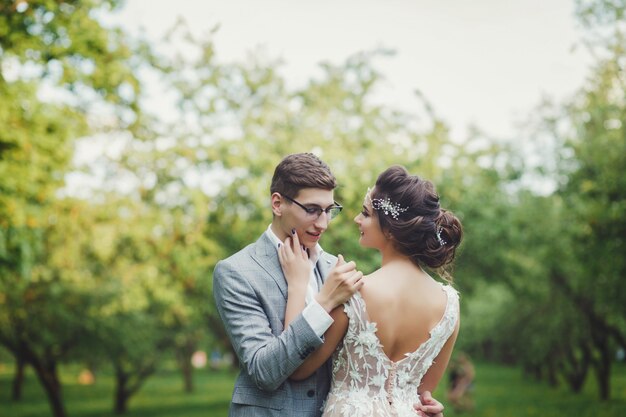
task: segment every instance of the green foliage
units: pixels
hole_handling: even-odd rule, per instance
[[[119,30],[104,28],[96,17],[100,13],[114,9],[120,4],[119,0],[57,1],[38,0],[19,2],[4,2],[0,9],[0,59],[17,67],[21,79],[43,81],[59,87],[79,101],[79,108],[96,104],[94,94],[114,104],[121,104],[135,109],[139,84],[132,71],[131,56],[133,51],[125,42],[124,34]],[[4,82],[12,82],[3,77]]]
[[[114,28],[103,26],[96,17],[121,5],[118,1],[5,2],[0,7],[0,203],[0,343],[16,356],[31,351],[31,365],[42,361],[53,367],[64,361],[112,364],[120,377],[117,388],[143,402],[139,388],[157,371],[164,355],[174,354],[183,368],[193,350],[218,346],[224,351],[230,348],[213,305],[211,274],[216,262],[255,240],[270,223],[269,186],[274,167],[286,153],[312,151],[329,164],[339,181],[336,199],[345,207],[322,241],[324,249],[354,259],[366,274],[379,265],[378,255],[358,246],[358,232],[352,221],[359,211],[366,190],[386,167],[398,163],[436,184],[443,205],[462,218],[465,235],[454,270],[455,284],[462,292],[463,324],[459,346],[482,358],[523,365],[526,373],[585,391],[596,378],[601,392],[610,393],[611,356],[617,347],[626,347],[624,259],[626,167],[624,72],[623,3],[603,1],[577,3],[581,22],[594,36],[587,46],[603,52],[582,90],[566,106],[543,105],[532,119],[530,144],[541,151],[546,166],[530,166],[527,149],[514,142],[496,141],[475,130],[462,144],[451,140],[448,128],[423,96],[419,116],[377,105],[373,97],[382,79],[374,64],[390,52],[382,50],[356,54],[339,64],[322,63],[322,75],[300,88],[288,89],[279,63],[254,54],[245,62],[218,62],[212,39],[195,39],[181,23],[170,31],[160,46],[180,52],[173,56],[158,53]],[[149,114],[137,74],[149,70],[175,101],[166,118]],[[88,166],[76,167],[69,164],[77,147],[103,144],[107,152]],[[63,186],[68,172],[89,179],[85,200],[69,197]],[[554,191],[538,193],[528,179],[554,184]],[[496,412],[482,407],[483,416]]]
[[[94,16],[117,5],[117,1],[66,2],[26,1],[20,2],[3,2],[0,8],[0,106],[0,261],[0,343],[37,370],[38,376],[48,392],[53,414],[61,417],[64,413],[56,369],[59,362],[88,349],[95,325],[86,318],[85,312],[102,303],[94,278],[83,258],[84,248],[91,244],[84,239],[90,236],[92,220],[81,214],[86,209],[82,202],[58,199],[59,189],[63,186],[77,138],[97,132],[103,128],[102,123],[94,123],[93,110],[110,115],[107,128],[114,126],[129,127],[138,120],[138,85],[131,50],[120,32],[102,27]]]
[[[554,149],[541,155],[551,168],[533,171],[531,166],[523,167],[523,174],[550,181],[557,186],[554,193],[543,196],[518,187],[508,204],[495,206],[504,209],[499,216],[491,218],[491,227],[497,234],[498,249],[488,253],[501,274],[497,281],[506,283],[508,288],[489,308],[491,329],[475,322],[485,310],[473,299],[468,312],[471,328],[481,332],[460,342],[473,345],[473,349],[492,358],[522,363],[527,371],[556,384],[562,378],[576,393],[592,371],[597,376],[600,398],[607,399],[611,391],[609,377],[615,351],[626,346],[624,267],[626,197],[623,170],[626,165],[626,133],[623,122],[626,118],[626,85],[621,63],[624,59],[623,14],[626,5],[619,2],[579,2],[578,11],[582,22],[592,34],[586,45],[601,55],[586,83],[568,103],[559,107],[541,106],[532,140],[537,149]],[[480,219],[490,209],[478,211]],[[486,272],[481,261],[479,271]]]

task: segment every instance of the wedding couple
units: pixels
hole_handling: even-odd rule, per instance
[[[333,197],[336,180],[327,165],[312,153],[287,155],[276,167],[270,189],[273,221],[257,241],[217,264],[214,273],[213,290],[218,310],[240,362],[240,373],[235,384],[229,416],[442,416],[443,405],[429,395],[441,378],[449,361],[459,328],[458,294],[451,286],[438,283],[423,270],[424,266],[443,271],[451,263],[462,237],[461,223],[451,212],[441,208],[432,183],[409,174],[403,167],[394,166],[380,174],[373,188],[365,194],[361,213],[354,219],[359,228],[361,245],[378,250],[382,255],[382,266],[365,278],[354,263],[324,252],[319,243],[331,220],[343,210]]]

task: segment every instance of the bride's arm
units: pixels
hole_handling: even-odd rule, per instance
[[[288,237],[283,244],[279,245],[278,255],[281,266],[288,285],[288,294],[285,315],[285,320],[283,328],[286,329],[289,325],[304,309],[306,304],[305,301],[307,291],[308,283],[310,279],[311,267],[307,254],[304,249],[300,246],[298,236],[294,233],[292,238]]]
[[[434,392],[447,367],[458,335],[460,324],[460,318],[456,323],[455,329],[448,339],[435,359],[432,366],[428,370],[422,379],[419,389],[419,393],[426,391]]]
[[[307,253],[300,246],[298,237],[295,233],[293,238],[288,237],[280,247],[278,253],[281,266],[288,284],[288,296],[285,313],[284,330],[304,310],[306,293],[311,270]],[[306,379],[328,360],[347,331],[348,323],[348,318],[345,313],[342,304],[329,313],[334,321],[324,335],[324,343],[315,351],[309,355],[303,364],[291,375],[289,379],[298,380]]]
[[[345,313],[343,305],[332,310],[330,314],[334,320],[334,322],[324,335],[324,343],[308,356],[304,363],[291,374],[290,379],[295,380],[302,380],[307,378],[311,375],[330,358],[347,331],[349,320]]]

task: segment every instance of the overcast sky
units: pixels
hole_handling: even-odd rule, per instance
[[[116,19],[132,32],[141,28],[155,40],[182,15],[197,35],[207,34],[218,23],[220,28],[214,37],[218,61],[243,60],[247,54],[261,48],[269,56],[283,60],[282,72],[291,87],[297,87],[320,74],[319,63],[325,60],[338,64],[354,53],[382,47],[396,50],[396,56],[377,59],[374,64],[387,77],[378,95],[381,101],[409,110],[418,106],[412,92],[420,89],[438,112],[452,126],[454,136],[464,137],[468,124],[474,123],[490,134],[507,135],[511,133],[515,122],[526,117],[544,95],[560,101],[572,94],[584,81],[590,60],[583,48],[573,48],[583,36],[573,15],[574,1],[568,0],[256,0],[128,0]]]

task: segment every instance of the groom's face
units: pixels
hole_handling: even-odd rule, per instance
[[[283,198],[281,203],[282,213],[282,228],[287,237],[291,233],[291,229],[295,229],[301,244],[308,248],[313,248],[317,244],[328,227],[330,220],[330,214],[318,210],[313,213],[308,213],[305,208],[324,209],[334,206],[333,191],[315,188],[306,188],[300,190],[298,194],[293,198],[297,203],[288,200]]]

